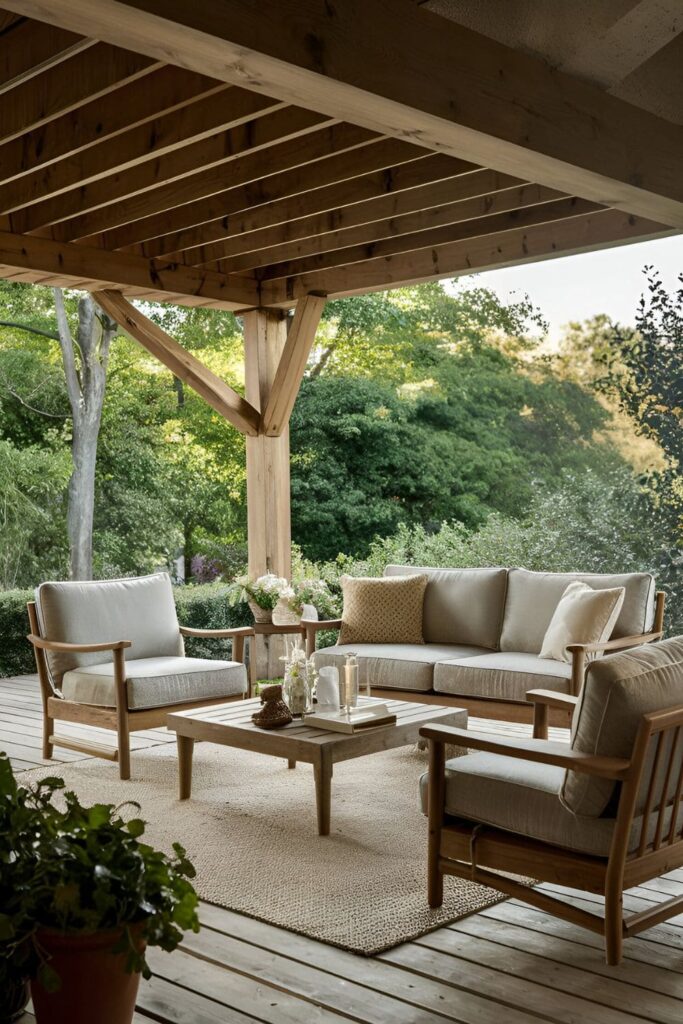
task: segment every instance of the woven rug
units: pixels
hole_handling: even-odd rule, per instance
[[[168,851],[176,839],[184,845],[197,870],[196,889],[204,900],[357,953],[371,955],[411,939],[502,899],[500,893],[454,876],[445,880],[445,904],[438,910],[429,910],[426,899],[427,826],[418,804],[418,778],[426,769],[426,754],[409,747],[367,756],[335,765],[332,792],[331,836],[317,836],[312,767],[303,763],[289,771],[286,761],[200,742],[195,748],[192,799],[181,803],[177,798],[177,766],[174,743],[132,753],[132,780],[120,782],[117,766],[98,758],[21,773],[22,783],[58,774],[84,803],[138,801],[148,826],[144,839]]]

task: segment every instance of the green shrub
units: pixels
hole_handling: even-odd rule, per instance
[[[250,624],[252,617],[246,605],[229,606],[226,595],[228,585],[217,583],[211,584],[178,586],[173,589],[180,625],[196,628],[226,628]],[[26,638],[29,631],[26,603],[33,598],[33,591],[14,590],[0,592],[0,677],[4,677],[35,672],[35,663],[31,646]],[[230,659],[232,646],[229,640],[186,638],[185,644],[187,656],[225,659]]]

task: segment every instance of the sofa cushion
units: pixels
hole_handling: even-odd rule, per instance
[[[356,653],[359,664],[359,684],[362,690],[367,684],[368,678],[372,687],[391,689],[403,689],[418,692],[427,692],[432,689],[434,664],[442,660],[454,657],[465,658],[481,654],[482,648],[459,645],[429,644],[414,645],[402,644],[362,644],[358,645],[339,645],[319,650],[315,656],[317,669],[330,664],[342,669],[347,654]]]
[[[155,657],[126,661],[128,707],[132,710],[168,706],[181,703],[221,697],[226,698],[246,693],[247,679],[245,666],[241,663],[216,660],[179,657]],[[113,662],[108,662],[70,670],[63,675],[62,694],[68,700],[108,707],[115,706],[115,692]]]
[[[415,573],[426,574],[428,579],[424,600],[423,634],[427,643],[453,643],[479,646],[494,650],[498,649],[504,608],[507,579],[507,568],[445,569],[390,565],[385,568],[386,577]]]
[[[564,693],[569,693],[571,668],[569,664],[518,652],[490,652],[466,659],[444,660],[434,667],[434,692],[465,696],[491,698],[513,701],[526,701],[526,691],[535,688],[554,690]]]
[[[612,634],[615,638],[647,632],[653,623],[655,586],[654,577],[648,573],[633,573],[610,575],[593,574],[532,572],[524,569],[511,569],[508,574],[507,595],[500,644],[501,651],[540,653],[544,637],[555,610],[567,586],[574,581],[584,582],[595,589],[625,588],[624,601]]]
[[[446,762],[446,812],[453,817],[486,824],[553,845],[600,857],[608,857],[615,824],[615,819],[580,816],[571,812],[558,798],[565,771],[561,768],[490,753],[478,752]],[[635,818],[629,840],[629,852],[637,847],[642,826],[642,818]],[[420,795],[422,810],[426,813],[427,802],[428,772],[420,778]],[[654,835],[657,816],[652,814],[649,832]],[[683,804],[679,812],[679,822],[683,823]],[[671,820],[668,810],[667,823]]]
[[[544,637],[539,657],[569,662],[573,660],[567,648],[571,643],[601,643],[609,640],[624,601],[624,588],[594,589],[582,582],[575,581],[567,586],[556,608]],[[602,651],[589,655],[589,660],[602,656]]]
[[[36,606],[43,635],[50,640],[74,643],[90,643],[128,640],[133,643],[126,653],[131,660],[163,656],[181,656],[184,651],[178,623],[170,578],[166,572],[145,577],[85,582],[45,582],[36,589]],[[77,668],[102,662],[102,653],[79,654],[47,652],[48,665],[56,685],[60,686],[64,672]]]
[[[642,716],[646,713],[683,705],[683,637],[677,637],[610,655],[590,665],[573,718],[571,741],[573,749],[585,753],[624,758],[630,757]],[[568,772],[561,791],[561,799],[570,810],[585,815],[601,815],[608,806],[614,792],[615,784],[609,780],[594,778],[582,773]],[[683,756],[683,744],[679,744],[677,764],[672,767],[671,778],[676,781]],[[660,771],[665,772],[670,750],[665,749],[660,759]],[[637,808],[642,808],[645,799],[642,793]],[[648,763],[643,778],[649,779]]]
[[[391,644],[423,644],[422,628],[424,595],[427,579],[426,575],[413,573],[403,578],[370,578],[342,576],[341,581],[343,596],[342,622],[339,639],[341,644],[366,643]]]

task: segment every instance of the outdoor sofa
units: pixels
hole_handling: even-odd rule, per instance
[[[643,572],[616,574],[548,573],[516,568],[447,569],[389,565],[384,576],[427,574],[428,580],[424,596],[422,629],[424,644],[339,644],[316,651],[316,667],[331,665],[341,668],[348,652],[358,655],[361,688],[369,681],[373,692],[405,698],[407,693],[468,708],[473,714],[513,721],[531,721],[532,707],[525,694],[532,688],[577,696],[582,686],[588,657],[596,652],[579,643],[571,644],[571,661],[558,661],[539,657],[546,630],[563,593],[571,582],[584,582],[594,589],[625,588],[624,600],[607,649],[634,647],[661,638],[663,624],[664,594],[656,591],[654,576]],[[315,650],[317,631],[341,628],[341,620],[304,621],[309,654]],[[567,713],[550,709],[550,720],[566,726]]]

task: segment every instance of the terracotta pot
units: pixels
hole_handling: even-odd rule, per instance
[[[248,604],[256,622],[261,623],[272,623],[272,609],[263,609],[253,601],[249,599]]]
[[[31,992],[36,1020],[40,1024],[130,1024],[134,1013],[140,975],[127,973],[125,969],[126,954],[111,952],[122,936],[121,928],[84,935],[68,935],[45,929],[38,933],[37,940],[49,959],[50,966],[59,974],[61,986],[57,992],[47,992],[37,980],[31,981]],[[141,925],[131,928],[134,938],[142,949],[144,945],[139,937]]]

